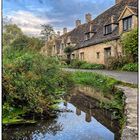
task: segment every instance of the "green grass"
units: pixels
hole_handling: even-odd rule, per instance
[[[77,83],[75,84],[87,85],[92,87],[99,91],[106,93],[110,93],[114,91],[115,85],[119,83],[120,82],[112,78],[105,76],[104,76],[100,74],[89,72],[76,72],[74,73],[73,74],[73,80]]]

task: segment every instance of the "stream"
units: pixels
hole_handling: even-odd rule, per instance
[[[113,120],[112,119],[111,113],[106,110],[98,108],[99,104],[97,100],[83,94],[79,93],[74,93],[70,95],[69,95],[64,98],[66,102],[61,102],[59,105],[60,110],[64,110],[60,112],[59,112],[56,118],[54,118],[47,120],[40,120],[35,124],[28,125],[26,124],[19,125],[9,126],[3,128],[3,140],[120,140],[120,138],[118,122]]]

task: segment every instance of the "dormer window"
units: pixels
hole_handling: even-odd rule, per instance
[[[94,32],[86,32],[85,35],[85,40],[88,40],[92,38],[92,36],[96,33]]]
[[[132,25],[132,16],[128,17],[127,17],[123,19],[123,31],[127,31],[131,29]]]
[[[86,33],[85,36],[86,36],[86,40],[89,40],[90,38],[90,33]]]
[[[62,50],[64,50],[64,44],[62,42],[62,46],[61,44],[62,47]]]
[[[112,33],[112,24],[108,24],[110,25],[107,25],[103,28],[105,28],[104,31],[105,31],[105,35]]]

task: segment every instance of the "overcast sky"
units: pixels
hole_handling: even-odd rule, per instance
[[[9,21],[16,24],[22,29],[24,33],[32,35],[39,35],[40,33],[40,25],[43,24],[50,24],[54,27],[55,31],[62,31],[63,27],[67,27],[69,31],[70,30],[75,27],[75,21],[76,19],[80,19],[84,24],[85,22],[85,14],[87,13],[91,13],[93,19],[101,13],[110,7],[114,5],[115,1],[116,0],[3,0],[3,18],[7,17],[8,21]]]

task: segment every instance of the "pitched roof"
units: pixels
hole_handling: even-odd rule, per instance
[[[138,15],[138,8],[133,6],[128,6],[132,11],[135,15]]]
[[[138,1],[136,0],[122,0],[121,2],[115,5],[104,12],[98,16],[93,20],[91,22],[80,25],[76,28],[75,28],[71,31],[61,36],[60,35],[60,39],[64,38],[64,42],[65,44],[69,36],[71,41],[71,42],[75,44],[76,44],[76,49],[82,48],[83,47],[87,47],[91,45],[97,44],[108,40],[113,40],[119,38],[119,31],[118,26],[113,30],[111,34],[105,35],[104,34],[103,27],[106,25],[111,23],[111,17],[113,14],[114,23],[116,24],[118,23],[118,19],[122,12],[126,6],[129,6],[133,12],[137,14],[138,12],[137,8],[138,6]],[[94,34],[90,40],[85,40],[85,33],[89,32],[91,24],[92,26],[92,30],[94,30]]]

